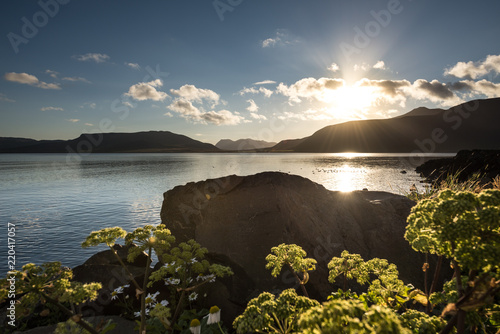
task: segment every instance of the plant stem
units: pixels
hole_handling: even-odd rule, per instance
[[[304,294],[308,299],[309,297],[309,296],[306,289],[304,284],[302,284],[302,282],[300,278],[298,276],[295,271],[291,266],[292,265],[288,264],[289,267],[295,277],[297,281],[300,285]]]
[[[128,268],[122,260],[118,255],[115,249],[111,246],[109,246],[112,252],[115,256],[119,262],[126,271],[130,277],[131,281],[135,286],[137,289],[141,290],[141,288]]]
[[[186,291],[184,290],[182,290],[182,292],[176,308],[174,315],[172,319],[172,323],[175,324],[180,313],[181,307],[181,303],[182,303],[185,296]]]
[[[149,279],[149,273],[151,261],[152,250],[152,246],[149,246],[148,253],[148,257],[146,266],[145,271],[145,275],[143,283],[141,298],[141,317],[140,334],[145,334],[146,332],[146,315],[145,310],[146,306],[145,301],[146,297],[145,292],[147,287],[147,283]]]
[[[42,291],[37,291],[40,295],[48,301],[56,306],[73,321],[78,325],[86,330],[92,334],[99,334],[99,332],[98,332],[88,324],[80,318],[78,320],[74,320],[74,318],[75,314],[55,299],[52,298],[46,294]]]
[[[438,260],[434,274],[433,280],[429,291],[429,295],[430,295],[435,291],[442,267],[443,257],[441,254],[439,257],[438,255]]]

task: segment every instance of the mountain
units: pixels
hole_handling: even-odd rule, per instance
[[[475,100],[447,109],[438,109],[418,108],[398,117],[387,119],[353,121],[329,126],[321,129],[310,136],[297,141],[287,149],[297,152],[356,152],[379,153],[452,153],[467,149],[500,149],[500,98]],[[276,150],[276,146],[271,149]]]
[[[35,141],[31,139],[15,138],[0,138],[0,153],[81,153],[85,152],[100,153],[156,153],[179,152],[216,152],[220,150],[213,145],[197,141],[186,136],[177,134],[167,131],[148,131],[150,132],[127,133],[108,133],[82,134],[77,139],[67,140]]]
[[[242,151],[249,150],[262,149],[272,147],[278,143],[272,142],[268,142],[259,140],[255,140],[247,138],[248,139],[240,139],[236,141],[228,139],[223,139],[218,142],[215,146],[221,150],[232,151]]]

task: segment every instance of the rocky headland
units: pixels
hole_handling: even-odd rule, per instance
[[[450,175],[456,176],[458,182],[464,182],[470,179],[476,175],[482,184],[487,184],[500,174],[500,150],[463,150],[458,152],[455,157],[430,160],[416,168],[416,172],[420,173],[428,182],[439,183]]]

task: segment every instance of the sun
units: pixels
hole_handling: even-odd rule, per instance
[[[377,98],[376,93],[373,87],[351,86],[344,86],[334,90],[332,90],[326,93],[325,102],[330,103],[329,112],[337,118],[344,119],[365,119],[364,112],[373,105]]]

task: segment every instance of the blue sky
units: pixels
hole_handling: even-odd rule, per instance
[[[373,0],[368,1],[280,0],[147,0],[141,1],[47,0],[33,1],[5,0],[0,15],[1,42],[0,51],[0,136],[46,139],[71,139],[85,132],[132,132],[148,130],[167,130],[214,144],[221,138],[252,138],[271,141],[308,136],[324,126],[349,120],[394,117],[419,106],[445,108],[471,99],[500,96],[500,22],[498,18],[500,3],[496,0],[487,1]]]

